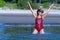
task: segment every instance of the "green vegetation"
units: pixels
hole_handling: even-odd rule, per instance
[[[41,7],[40,3],[31,3],[32,8],[34,9],[38,9],[39,7],[40,5]]]
[[[0,7],[2,7],[6,5],[6,2],[2,0],[0,0]]]
[[[27,0],[18,0],[17,6],[19,7],[17,8],[23,9],[27,9],[28,8],[27,5]]]
[[[48,27],[45,27],[45,31],[53,33],[58,34],[60,33],[60,27],[58,26],[52,26]]]
[[[11,27],[7,27],[3,30],[5,30],[4,33],[7,34],[20,34],[31,33],[33,29],[32,27],[17,27],[19,26],[15,27],[17,26],[11,26],[13,27],[9,26]]]
[[[29,7],[27,3],[27,1],[29,1],[30,2],[33,9],[36,9],[40,7],[38,6],[42,6],[44,8],[48,8],[51,3],[55,3],[56,4],[60,2],[59,0],[55,1],[57,0],[53,1],[55,0],[48,1],[50,0],[42,0],[44,1],[40,0],[41,1],[38,0],[0,0],[0,7],[4,8],[5,7],[11,9],[29,9]],[[59,3],[59,5],[60,5],[60,4]],[[59,8],[58,7],[58,9],[59,9]]]
[[[22,27],[14,26],[10,26],[3,29],[5,30],[4,33],[7,34],[23,34],[28,33],[32,33],[32,32],[34,28],[33,27],[29,27],[23,26],[25,27],[21,26]],[[60,27],[58,26],[49,26],[51,27],[46,26],[44,29],[46,30],[44,31],[49,33],[50,31],[50,33],[59,34],[60,32]]]
[[[50,5],[51,4],[47,2],[43,4],[44,9],[45,8],[48,8]]]
[[[16,3],[12,4],[13,3],[8,3],[3,7],[6,7],[10,9],[17,9],[19,7],[15,5],[18,5]]]

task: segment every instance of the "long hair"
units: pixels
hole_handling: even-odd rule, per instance
[[[38,12],[44,13],[42,12],[45,12],[41,9],[38,9],[37,12],[37,16],[40,14]]]

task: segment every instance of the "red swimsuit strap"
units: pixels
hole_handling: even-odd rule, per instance
[[[38,16],[36,16],[35,23],[38,24],[38,20],[37,22],[38,19]]]
[[[38,16],[36,16],[36,19],[38,19]],[[42,20],[42,16],[41,14],[41,18]]]
[[[41,14],[40,24],[43,25],[43,21],[42,16]]]
[[[35,20],[36,24],[38,24],[38,17],[37,15]],[[42,16],[41,14],[40,23],[44,22],[43,21]]]

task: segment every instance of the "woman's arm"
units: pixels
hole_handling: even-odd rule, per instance
[[[55,4],[51,4],[51,5],[47,11],[44,16],[45,18],[48,14],[48,13],[53,6]]]
[[[27,2],[29,6],[33,16],[36,18],[36,15],[35,15],[31,6],[29,2]]]

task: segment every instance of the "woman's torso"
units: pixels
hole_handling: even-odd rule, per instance
[[[43,26],[43,15],[39,16],[36,16],[35,21],[35,25],[38,26]]]

